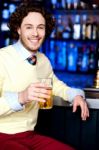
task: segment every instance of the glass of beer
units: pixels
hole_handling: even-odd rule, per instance
[[[52,89],[52,78],[41,78],[39,80],[41,83],[45,83],[48,87],[47,86],[47,90],[49,90],[50,94],[50,98],[46,98],[45,101],[46,102],[38,102],[39,104],[39,108],[42,109],[51,109],[53,106],[53,102]]]

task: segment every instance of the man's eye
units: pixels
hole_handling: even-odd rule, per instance
[[[26,27],[26,29],[31,29],[33,27]]]
[[[37,28],[41,29],[45,29],[45,27],[41,26]]]

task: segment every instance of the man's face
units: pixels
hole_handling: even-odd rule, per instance
[[[30,12],[23,20],[21,25],[18,29],[18,31],[19,37],[24,46],[28,51],[32,52],[36,52],[38,50],[42,43],[45,37],[45,20],[44,18],[40,13],[36,12]]]

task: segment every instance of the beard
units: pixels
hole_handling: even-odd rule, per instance
[[[45,39],[44,38],[38,46],[34,46],[34,49],[31,45],[31,47],[27,46],[30,44],[26,44],[26,43],[21,37],[20,40],[23,46],[24,47],[30,52],[37,52],[42,45],[42,43],[43,43]]]

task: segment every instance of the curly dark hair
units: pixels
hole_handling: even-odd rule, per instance
[[[41,13],[44,18],[45,18],[46,24],[46,33],[45,38],[49,37],[49,36],[54,28],[55,26],[55,19],[50,11],[46,10],[45,7],[41,6],[37,3],[32,3],[34,2],[24,3],[26,2],[22,3],[16,8],[15,12],[12,13],[9,19],[8,28],[9,26],[11,36],[13,39],[18,40],[19,36],[17,32],[17,30],[21,25],[23,18],[27,16],[29,12],[37,12]]]

